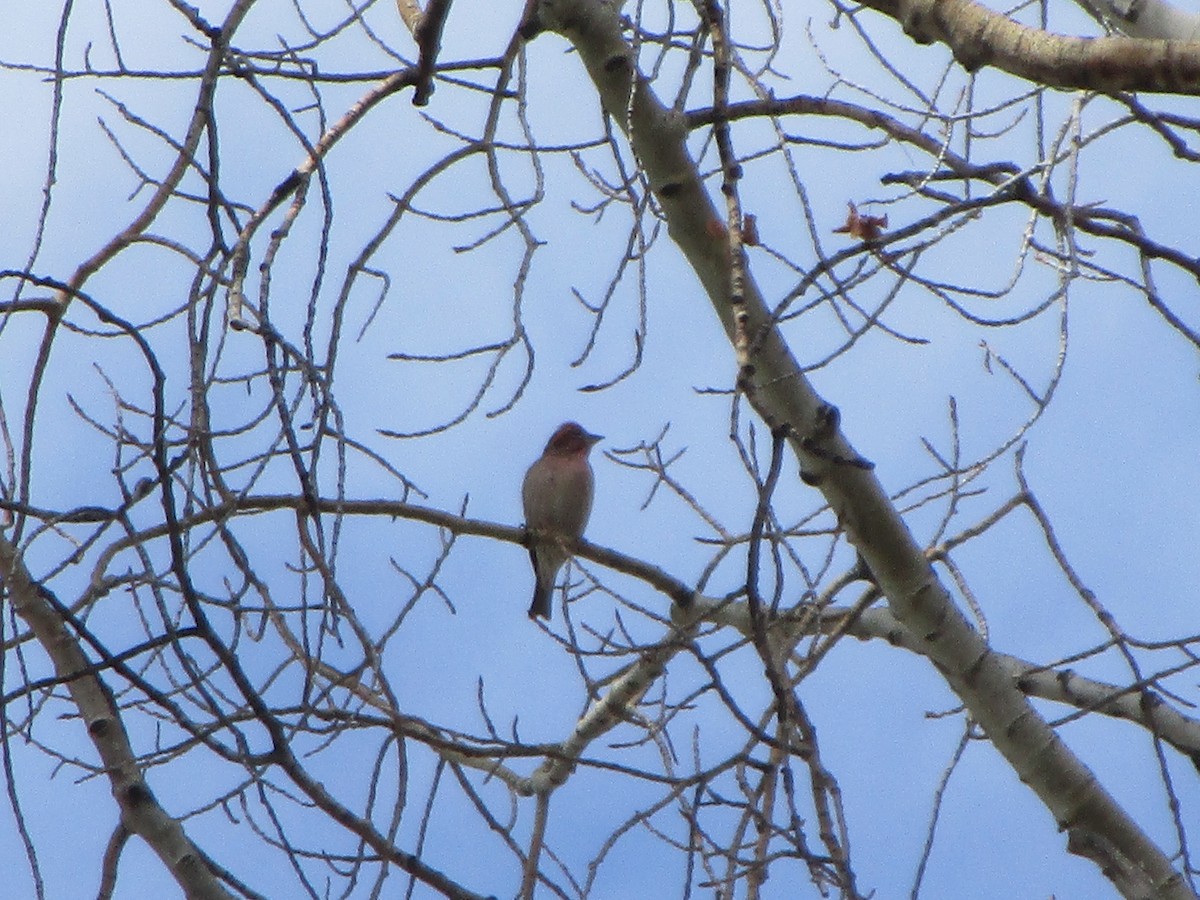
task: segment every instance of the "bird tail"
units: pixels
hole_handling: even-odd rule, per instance
[[[552,586],[543,583],[539,579],[534,592],[532,602],[528,611],[529,619],[535,619],[539,617],[550,621],[552,613],[551,600]]]
[[[542,618],[549,621],[552,613],[551,596],[558,568],[550,558],[552,548],[534,543],[530,545],[529,552],[535,579],[535,587],[532,601],[527,614],[530,619]]]

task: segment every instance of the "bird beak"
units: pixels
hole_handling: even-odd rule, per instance
[[[604,436],[590,433],[586,433],[585,436],[586,439],[589,443],[589,445],[593,445],[604,439]]]

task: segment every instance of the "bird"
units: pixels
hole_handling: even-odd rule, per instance
[[[528,469],[522,485],[522,499],[529,540],[529,550],[535,578],[535,588],[528,614],[531,619],[551,619],[551,595],[558,572],[572,554],[564,543],[581,537],[590,513],[594,491],[594,477],[588,458],[589,451],[603,437],[588,432],[575,422],[569,421],[559,426],[550,438],[541,456]]]

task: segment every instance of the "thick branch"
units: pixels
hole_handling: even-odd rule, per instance
[[[121,812],[123,827],[143,838],[164,863],[189,898],[230,898],[188,837],[181,826],[160,805],[144,780],[121,718],[108,689],[82,651],[76,638],[67,630],[62,616],[41,588],[33,582],[18,553],[10,542],[0,537],[0,579],[17,615],[28,625],[50,657],[58,677],[63,680],[98,753]]]
[[[1187,94],[1200,94],[1200,42],[1149,40],[1122,37],[1086,38],[1056,35],[1016,23],[1005,16],[969,0],[864,0],[864,4],[897,20],[916,43],[945,43],[963,68],[973,72],[987,65],[1035,83],[1055,88],[1093,90],[1102,92],[1135,91]]]
[[[744,307],[750,333],[758,335],[749,369],[756,385],[750,395],[757,411],[773,428],[786,422],[796,437],[791,442],[808,482],[820,487],[865,560],[897,619],[923,642],[922,653],[930,658],[1017,773],[1042,799],[1060,827],[1073,835],[1069,847],[1106,848],[1102,869],[1119,890],[1160,897],[1194,896],[1163,852],[1139,828],[1016,688],[1001,659],[991,651],[952,600],[878,480],[840,433],[836,411],[814,391],[772,321],[754,279],[747,273],[744,286]],[[595,0],[545,0],[538,15],[542,25],[565,36],[577,50],[599,92],[605,110],[625,130],[667,217],[670,233],[695,270],[732,342],[737,332],[728,297],[730,260],[719,217],[685,144],[686,122],[664,107],[635,68],[633,51],[624,39],[616,5]]]
[[[1177,750],[1200,769],[1200,721],[1184,715],[1155,693],[1153,702],[1147,703],[1139,686],[1124,686],[1088,678],[1069,668],[1036,664],[1009,654],[994,653],[1015,685],[1026,695],[1061,704],[1084,713],[1091,712],[1135,723]],[[887,608],[873,608],[858,612],[842,607],[828,606],[814,615],[799,615],[778,624],[778,632],[790,645],[815,632],[827,634],[841,632],[861,640],[886,640],[891,646],[922,654],[925,641],[909,632]],[[697,597],[691,614],[694,619],[716,623],[736,629],[749,639],[753,638],[753,621],[747,604]]]

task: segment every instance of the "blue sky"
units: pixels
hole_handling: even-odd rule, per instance
[[[333,390],[347,431],[424,491],[421,504],[517,526],[521,475],[558,422],[573,417],[607,438],[594,457],[598,491],[587,537],[694,582],[713,555],[711,528],[663,489],[609,457],[668,430],[663,451],[685,451],[672,472],[731,533],[749,529],[757,496],[729,438],[729,398],[697,390],[731,387],[732,354],[694,277],[663,232],[648,257],[646,360],[633,376],[604,391],[583,391],[629,365],[641,311],[634,278],[622,281],[583,363],[593,318],[571,294],[599,300],[623,253],[629,211],[579,212],[600,198],[564,153],[542,156],[545,197],[526,217],[538,246],[518,310],[537,363],[518,398],[526,358],[519,347],[503,360],[477,408],[450,431],[405,441],[379,434],[436,427],[469,406],[491,357],[436,364],[388,360],[390,353],[443,354],[507,338],[514,327],[514,286],[525,247],[511,230],[471,252],[458,252],[500,224],[499,216],[444,223],[408,214],[367,264],[390,275],[390,293],[377,309],[379,279],[360,275],[350,286]],[[1067,296],[1068,345],[1055,400],[1027,436],[1026,473],[1078,575],[1133,636],[1172,640],[1195,631],[1200,427],[1195,350],[1126,286],[1079,278]],[[1002,329],[973,326],[927,291],[906,286],[883,317],[889,327],[927,342],[906,344],[876,332],[811,376],[888,489],[898,492],[939,470],[921,441],[950,452],[949,398],[956,400],[963,460],[980,459],[1023,427],[1032,406],[997,364],[986,370],[982,340],[1043,391],[1059,365],[1062,302],[1026,323]],[[406,713],[481,734],[480,695],[499,733],[545,743],[564,739],[587,701],[574,657],[524,616],[532,580],[522,547],[464,535],[436,578],[449,603],[427,593],[384,649],[384,665]],[[935,789],[963,730],[956,700],[932,669],[903,650],[846,639],[798,689],[842,793],[860,889],[884,899],[909,895]],[[973,742],[950,782],[922,896],[1086,898],[1111,893],[1093,866],[1068,855],[1050,816],[987,743]],[[195,83],[84,78],[67,82],[54,198],[36,271],[62,278],[142,209],[148,195],[96,123],[101,117],[145,169],[160,177],[167,159],[158,140],[127,122],[100,90],[178,138],[193,108]],[[768,246],[803,267],[847,244],[835,233],[850,199],[899,226],[934,211],[932,203],[880,184],[883,173],[933,165],[913,148],[836,149],[811,143],[792,149],[808,211],[779,153],[747,163],[740,191]],[[108,424],[117,413],[102,374],[130,401],[146,406],[148,378],[131,344],[68,331],[59,337],[40,401],[31,502],[47,508],[114,503],[114,450],[70,405]],[[378,106],[326,159],[334,221],[312,329],[322,347],[347,270],[394,210],[393,198],[459,141],[431,127],[403,93]],[[1105,633],[1056,569],[1027,512],[956,553],[999,651],[1049,663],[1102,642]],[[50,897],[90,896],[116,812],[105,783],[68,764],[56,773],[38,748],[12,740],[13,765]],[[1084,148],[1077,200],[1132,209],[1156,239],[1190,247],[1190,170],[1142,129],[1125,128]],[[3,268],[22,268],[29,254],[47,166],[50,88],[35,72],[0,70],[0,135]],[[382,516],[347,520],[340,539],[339,582],[367,630],[384,631],[411,590],[397,566],[421,576],[437,559],[441,537],[430,527]],[[218,93],[223,185],[229,197],[256,207],[303,156],[276,114],[245,85],[231,82]],[[825,92],[833,81],[805,35],[809,27],[827,64],[893,102],[892,115],[911,118],[916,98],[883,76],[847,23],[831,30],[831,11],[787,8],[777,94]],[[1150,742],[1144,731],[1090,717],[1062,729],[1067,740],[1168,853],[1175,843]],[[613,828],[662,793],[652,786],[584,768],[554,798],[548,840],[581,878]],[[601,137],[603,121],[577,58],[557,36],[542,35],[528,50],[529,123],[542,146]],[[520,871],[445,773],[428,835],[429,860],[475,891],[515,894]],[[921,275],[997,291],[1010,280],[1028,212],[1002,206],[944,239],[918,268]],[[136,322],[167,315],[184,301],[195,269],[160,244],[131,249],[88,282],[94,297]],[[267,896],[302,896],[286,861],[261,847],[237,808],[200,813],[186,827],[203,848]],[[271,272],[271,321],[299,344],[317,272],[323,209],[316,186]],[[676,896],[683,862],[636,828],[598,869],[594,897]],[[195,68],[202,56],[183,42],[184,20],[164,5],[143,4],[137,16],[115,9],[126,66]],[[361,804],[378,753],[381,791],[395,790],[397,761],[377,735],[348,734],[306,762],[349,805]],[[246,520],[237,530],[281,605],[301,597],[293,519],[279,514]],[[199,751],[147,775],[163,806],[181,816],[246,776]],[[500,53],[521,5],[456,2],[442,60]],[[864,17],[877,41],[923,91],[953,98],[969,81],[940,48],[913,48],[896,27]],[[740,747],[746,736],[710,694],[672,726],[682,771],[690,766],[694,728],[707,764]],[[1035,164],[1035,111],[1017,105],[980,120],[976,161]],[[20,421],[39,318],[9,318],[0,331],[0,397],[10,424]],[[493,204],[481,157],[435,179],[416,205],[446,217]],[[1057,286],[1049,260],[1030,254],[1011,292],[967,302],[974,315],[1004,317],[1038,306]],[[659,640],[663,629],[597,590],[571,606],[586,647],[621,619],[640,640]],[[34,6],[0,43],[4,63],[49,62],[59,9]],[[168,409],[187,408],[185,329],[179,315],[148,331],[168,372]],[[73,12],[66,64],[112,65],[102,10],[86,5]],[[354,29],[316,52],[323,71],[384,70],[397,63]],[[291,5],[260,3],[238,35],[245,49],[303,40]],[[1015,491],[1011,452],[977,481],[950,533],[981,519]],[[767,700],[759,660],[745,646],[720,659],[721,677],[754,718]],[[442,84],[425,112],[450,128],[477,134],[485,107],[481,93]],[[162,866],[135,840],[122,861],[119,897],[170,896]],[[66,703],[48,705],[34,733],[69,757],[95,758]],[[409,799],[398,843],[412,849],[433,771],[432,755],[409,743]],[[216,425],[236,426],[264,405],[263,379],[212,388]],[[352,453],[344,478],[347,497],[399,499],[403,486],[382,467]],[[798,358],[819,361],[843,336],[821,310],[786,327]],[[115,645],[140,634],[131,596],[114,591],[92,615],[93,626]],[[262,343],[232,331],[209,357],[219,375],[233,377],[262,365]],[[150,231],[193,246],[208,228],[201,205],[171,202]],[[790,525],[823,505],[787,459],[776,511]],[[786,133],[846,143],[879,139],[857,125],[791,117]],[[757,247],[749,261],[769,303],[784,297],[798,276]],[[235,573],[215,542],[196,557],[197,586],[218,596]],[[1156,264],[1159,291],[1195,327],[1193,279]],[[9,814],[0,826],[0,860],[32,897],[29,870]],[[586,564],[606,586],[661,614],[668,602],[638,581]],[[289,826],[317,846],[352,853],[354,843],[288,807]],[[311,140],[320,133],[305,85],[271,83]],[[278,640],[240,641],[239,659],[264,680],[282,657]],[[779,863],[765,896],[816,896],[801,865]],[[1188,823],[1198,803],[1195,770],[1169,748],[1165,753]],[[71,550],[71,540],[46,533],[27,550],[35,575],[48,571]],[[707,677],[685,653],[668,667],[667,692],[677,701]],[[374,3],[366,19],[393,48],[410,49],[391,4]],[[67,602],[85,586],[96,559],[92,550],[49,584]],[[519,198],[538,184],[527,156],[504,154],[505,184]],[[973,86],[980,106],[1023,89],[1011,77],[985,71]],[[655,768],[654,748],[612,748],[605,739],[588,756]],[[322,88],[328,119],[339,118],[370,82]],[[227,461],[265,450],[270,425],[221,443]],[[764,125],[735,126],[734,147],[747,157],[773,140]],[[1074,665],[1090,677],[1129,681],[1113,653]],[[1047,135],[1062,127],[1076,98],[1052,93],[1043,104]],[[715,572],[709,593],[734,590],[745,570],[740,551]],[[1134,274],[1129,252],[1084,238],[1100,264]],[[931,537],[946,507],[935,502],[909,516],[919,542]],[[256,492],[296,491],[294,472],[280,464],[262,474]],[[1086,135],[1120,112],[1096,99],[1082,108]],[[816,569],[829,547],[820,537],[795,542],[804,564]],[[249,293],[258,292],[258,267],[278,212],[253,245]],[[617,177],[604,149],[582,150],[582,168]],[[855,300],[871,307],[893,283],[882,277],[855,289]],[[511,810],[501,784],[474,781],[499,816]],[[534,806],[526,799],[513,806],[518,839],[526,840]],[[147,717],[131,726],[142,751],[159,738]],[[872,106],[868,91],[842,83],[833,95]],[[337,490],[331,446],[321,471],[323,493]],[[658,87],[670,99],[679,61],[670,59]],[[275,697],[299,696],[300,678],[290,671]],[[679,836],[682,820],[668,808],[655,823]],[[1194,702],[1195,678],[1185,673],[1172,687]],[[721,632],[703,641],[709,652],[738,641]],[[1166,651],[1145,656],[1148,672],[1176,658]],[[28,647],[26,664],[42,675],[45,659]],[[125,409],[128,427],[144,435],[145,419]],[[708,103],[702,76],[688,107]],[[500,136],[521,139],[510,114]],[[853,561],[840,544],[833,572]],[[305,10],[331,22],[342,9]],[[557,597],[553,632],[566,633]],[[380,895],[401,896],[395,874]],[[1085,24],[1064,10],[1061,29]],[[5,691],[19,673],[10,654]],[[368,876],[351,895],[371,896]],[[1070,710],[1039,704],[1051,719]]]

